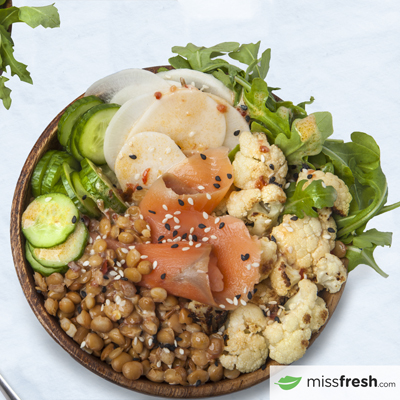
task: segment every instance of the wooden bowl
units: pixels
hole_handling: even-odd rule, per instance
[[[17,184],[13,199],[11,217],[11,245],[16,271],[22,288],[30,306],[38,319],[50,336],[69,353],[72,357],[89,370],[111,382],[131,390],[150,395],[166,397],[187,398],[194,398],[216,396],[230,393],[250,387],[268,379],[270,375],[270,366],[280,364],[269,359],[264,370],[260,369],[252,373],[244,374],[233,380],[224,380],[214,383],[207,383],[198,387],[173,386],[163,383],[155,383],[143,378],[136,381],[127,380],[121,373],[115,372],[110,366],[98,358],[88,354],[62,330],[57,319],[47,313],[44,307],[44,299],[42,295],[36,292],[32,270],[25,258],[24,251],[25,239],[21,231],[21,217],[29,202],[31,196],[30,185],[30,178],[37,163],[47,150],[61,148],[57,141],[57,126],[64,109],[54,119],[43,132],[31,151],[24,165]],[[329,310],[329,318],[333,314],[342,294],[345,284],[338,293],[333,294],[323,291],[320,295],[325,301]],[[318,333],[313,334],[310,340],[310,346],[320,334],[328,323],[329,319]],[[159,67],[145,68],[152,72],[156,72]]]

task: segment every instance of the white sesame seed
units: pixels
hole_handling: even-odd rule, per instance
[[[144,342],[144,338],[143,337],[139,337],[139,340],[142,342]]]
[[[198,273],[208,273],[205,271],[201,270],[197,270]]]
[[[174,241],[171,239],[167,239],[167,243],[168,241],[170,243]]]
[[[163,241],[162,239],[162,243],[166,243],[168,241],[164,239]]]
[[[104,304],[102,304],[101,307],[101,311],[105,310],[104,309]]]
[[[303,279],[307,279],[307,274],[304,274],[303,277]]]
[[[117,260],[116,264],[119,268],[120,267],[123,265],[118,261]]]
[[[151,337],[148,341],[148,345],[151,346],[152,346],[153,342],[153,340]]]
[[[115,302],[118,306],[121,302],[121,300],[120,296],[117,295],[115,298]]]
[[[268,321],[268,325],[270,325],[274,323],[274,321],[270,320]]]
[[[118,280],[122,278],[120,277],[122,276],[118,275],[114,278],[114,280]]]
[[[286,230],[289,232],[293,232],[295,230],[289,226],[285,228],[287,229]]]
[[[211,227],[208,227],[204,229],[204,232],[207,233],[211,230]]]
[[[176,230],[181,228],[181,226],[179,225],[175,225],[174,228]]]
[[[124,277],[124,271],[122,270],[120,270],[119,273],[121,276],[122,277]]]
[[[176,237],[173,241],[174,242],[179,242],[181,239],[181,237],[180,236]]]
[[[290,182],[289,182],[287,183],[286,183],[284,188],[287,189],[289,188],[290,184]]]
[[[215,240],[216,238],[217,240],[217,236],[213,235],[211,235],[210,238]]]
[[[129,250],[125,248],[121,248],[121,251],[126,254],[129,253]]]
[[[208,218],[208,214],[205,212],[203,212],[203,218],[207,220]]]
[[[325,183],[325,181],[324,183],[323,180],[321,184],[323,188],[326,188],[327,187]]]
[[[108,298],[105,303],[107,306],[110,305],[110,301]]]
[[[261,162],[265,163],[266,160],[264,155],[261,155]]]
[[[189,246],[193,246],[194,242],[193,241],[189,241]]]
[[[218,224],[220,220],[220,219],[221,218],[217,217],[214,222],[216,224]]]
[[[179,349],[179,353],[182,355],[184,355],[184,350],[183,349]]]
[[[272,304],[273,305],[278,303],[275,301],[269,301],[268,304]]]
[[[80,348],[81,348],[85,347],[86,343],[85,341],[81,341],[83,342],[81,343]]]
[[[173,215],[169,214],[166,214],[165,217],[167,220],[173,218]]]
[[[90,262],[89,264],[89,261],[85,261],[83,264],[83,266],[89,266]]]
[[[195,248],[197,248],[201,247],[201,243],[199,243],[195,245]]]
[[[282,312],[282,309],[279,309],[277,315],[280,316]]]
[[[258,263],[254,263],[253,262],[252,267],[258,267],[261,265]]]
[[[190,232],[191,235],[193,233],[195,228],[193,227],[191,227]]]
[[[45,202],[48,202],[52,200],[52,197],[47,197],[46,199],[45,197]]]
[[[246,306],[247,303],[242,299],[240,301],[243,306]]]
[[[327,234],[325,234],[321,237],[323,237],[323,239],[329,239],[327,240],[331,239],[331,235]]]
[[[234,305],[238,305],[238,300],[235,296],[233,299],[233,301]]]
[[[209,201],[211,199],[211,195],[208,193],[207,192],[206,196]]]
[[[291,255],[293,251],[293,247],[291,246],[288,247],[288,251]]]
[[[101,236],[99,234],[96,238],[96,240],[102,239],[101,238]]]
[[[89,243],[92,244],[93,242],[93,240],[90,236],[89,241]]]
[[[198,187],[199,190],[203,190],[206,188],[204,186],[200,185]]]
[[[176,217],[174,217],[174,222],[178,224],[180,223],[180,220]]]
[[[181,211],[178,211],[174,212],[174,215],[180,215],[181,213]]]
[[[129,246],[130,251],[131,250],[135,249],[135,246]]]
[[[162,208],[167,211],[168,211],[168,207],[164,204],[163,203]]]
[[[183,250],[181,251],[186,251],[190,250],[190,247],[185,247],[181,249]]]
[[[221,304],[219,306],[220,308],[225,309],[225,305]],[[220,334],[222,334],[222,332],[217,332]]]
[[[91,251],[90,249],[90,255],[94,255],[95,253],[96,252],[92,249]]]
[[[226,297],[226,301],[230,304],[233,304],[233,301],[231,299],[227,298]]]
[[[171,353],[170,352],[170,350],[166,348],[163,348],[163,351],[167,354]]]
[[[271,314],[271,312],[268,308],[267,313],[268,318]]]
[[[245,287],[243,291],[244,294],[248,293],[247,292],[247,287]]]
[[[153,269],[155,269],[157,267],[158,263],[159,262],[155,261],[153,263]]]
[[[150,147],[149,149],[148,147],[148,150],[150,153],[154,151],[154,147]]]
[[[168,220],[168,218],[166,218],[162,220],[162,223],[165,224]]]
[[[82,269],[81,272],[84,273],[86,272],[86,269]]]
[[[251,265],[250,264],[246,266],[247,270],[250,270],[251,269]]]
[[[136,347],[138,339],[137,336],[136,338],[135,336],[133,343]]]
[[[139,215],[140,219],[144,220],[142,219],[144,219],[142,214]]]
[[[188,198],[188,202],[190,205],[194,205],[193,199],[192,198]]]
[[[283,212],[285,207],[283,205],[280,210],[281,214]]]
[[[102,236],[102,239],[106,239],[107,237],[107,235],[106,234]]]
[[[135,174],[134,178],[135,180],[139,180],[140,178],[140,174],[138,173],[136,174]]]
[[[193,137],[195,134],[195,132],[193,131],[191,131],[188,136],[191,137]]]
[[[177,341],[175,339],[174,342],[175,347],[178,347]]]
[[[139,258],[143,259],[147,259],[148,257],[148,255],[141,255],[141,257]]]
[[[171,148],[169,147],[167,147],[165,151],[165,154],[170,154],[171,152]]]
[[[203,237],[202,240],[204,242],[206,242],[210,239],[207,237]]]

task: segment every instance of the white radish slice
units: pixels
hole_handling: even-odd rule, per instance
[[[180,146],[183,151],[202,151],[209,148],[220,147],[224,141],[225,137],[226,127],[225,117],[217,108],[218,104],[206,94],[196,89],[190,89],[182,88],[175,91],[164,94],[160,99],[153,103],[131,130],[130,138],[137,133],[149,131],[165,133],[169,136]]]
[[[116,73],[107,76],[97,81],[88,88],[84,96],[94,95],[99,97],[104,101],[109,103],[116,93],[128,86],[137,85],[152,85],[156,86],[158,82],[161,89],[162,85],[160,77],[153,73],[145,70],[132,68],[133,69],[126,69]]]
[[[137,201],[142,198],[146,191],[158,177],[164,173],[174,165],[186,159],[184,154],[170,137],[164,134],[156,132],[142,132],[136,134],[125,143],[118,155],[115,165],[115,172],[118,180],[121,186],[124,191],[130,187],[134,192],[132,198]]]
[[[186,83],[191,85],[194,83],[197,88],[205,92],[214,94],[222,98],[227,101],[230,105],[234,105],[234,93],[229,89],[220,81],[213,76],[199,71],[188,69],[178,69],[176,70],[164,71],[157,73],[157,76],[162,78],[166,80],[170,80],[180,82],[180,78],[184,79]]]
[[[134,98],[126,102],[117,112],[112,119],[105,133],[104,144],[104,153],[106,161],[109,167],[114,171],[114,167],[117,156],[130,134],[133,126],[137,122],[156,99],[153,93],[150,93]]]
[[[117,104],[122,105],[132,98],[141,96],[147,94],[152,93],[153,95],[157,92],[161,93],[166,91],[170,89],[170,85],[165,81],[161,79],[161,82],[157,81],[157,82],[153,81],[148,83],[144,82],[138,84],[130,85],[124,88],[119,91],[111,98],[110,103],[114,103]]]
[[[219,104],[225,105],[227,110],[224,114],[226,122],[226,134],[223,146],[227,147],[231,150],[236,147],[239,143],[239,134],[243,131],[249,131],[250,129],[249,125],[244,118],[236,108],[230,105],[223,99],[219,97],[212,94],[207,94]],[[239,131],[240,132],[235,135],[234,133]]]

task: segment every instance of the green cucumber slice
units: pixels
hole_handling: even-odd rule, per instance
[[[109,208],[120,214],[126,211],[127,207],[124,201],[107,177],[102,173],[101,169],[97,167],[89,160],[86,158],[81,162],[82,170],[78,173],[83,186],[91,195],[96,201],[103,200],[105,209]]]
[[[32,255],[28,242],[26,242],[25,249],[26,258],[33,270],[41,274],[41,275],[46,277],[52,274],[57,272],[60,273],[64,273],[68,270],[68,266],[65,266],[56,268],[46,267],[41,264],[37,261],[36,261]]]
[[[64,146],[67,146],[73,127],[75,123],[81,115],[94,106],[103,103],[102,100],[95,96],[82,97],[84,98],[79,99],[69,106],[64,113],[61,118],[58,125],[58,131],[57,133],[59,142]]]
[[[52,150],[45,153],[36,166],[34,170],[32,175],[31,182],[32,192],[34,197],[38,197],[41,193],[42,181],[48,165],[52,156],[56,151]]]
[[[64,186],[66,190],[68,195],[78,209],[81,213],[89,216],[90,217],[99,217],[101,214],[94,203],[92,199],[87,199],[87,197],[84,201],[80,195],[77,192],[71,179],[71,175],[73,171],[67,163],[63,163],[63,171],[61,177]],[[91,206],[91,210],[86,207],[86,204],[90,204],[88,205]],[[86,200],[91,200],[92,203],[87,202]]]
[[[76,146],[76,142],[75,138],[78,134],[77,125],[79,124],[75,123],[74,127],[73,127],[67,147],[67,151],[71,154],[72,154],[74,158],[80,162],[85,158],[80,154],[80,153],[77,147]]]
[[[53,189],[53,193],[61,193],[65,195],[69,195],[68,194],[62,182],[62,180],[59,180],[56,185],[54,185]]]
[[[105,164],[106,162],[104,154],[104,138],[106,130],[112,118],[121,106],[114,104],[101,104],[93,107],[81,116],[79,120],[76,124],[76,132],[74,135],[75,146],[82,157],[87,158],[96,164]],[[73,146],[71,142],[71,148]]]
[[[120,185],[117,178],[115,174],[108,165],[109,164],[102,164],[104,165],[100,165],[99,167],[104,175],[108,178],[115,188],[120,188]]]
[[[94,218],[100,218],[102,215],[95,202],[91,196],[89,192],[86,191],[82,184],[80,180],[79,173],[75,170],[71,175],[71,181],[76,192],[78,196],[82,201],[84,203],[85,207],[88,211],[88,216]]]
[[[70,235],[64,243],[50,248],[42,248],[34,247],[31,242],[29,245],[32,255],[36,261],[46,267],[62,267],[66,265],[70,262],[78,259],[83,255],[89,236],[88,230],[83,222],[79,221],[74,232]]]
[[[57,151],[52,156],[48,165],[42,181],[41,194],[45,194],[53,192],[53,188],[56,183],[60,180],[62,169],[62,164],[65,162],[69,164],[72,168],[78,170],[80,167],[79,162],[66,152]]]
[[[22,231],[27,239],[33,246],[47,248],[63,243],[76,228],[76,221],[79,220],[79,211],[69,197],[63,194],[57,193],[49,193],[51,194],[42,195],[38,197],[29,204],[22,216]]]

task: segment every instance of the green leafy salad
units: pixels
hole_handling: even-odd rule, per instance
[[[363,132],[352,132],[350,142],[328,138],[333,134],[332,117],[329,112],[318,112],[308,115],[305,108],[314,101],[314,97],[296,105],[289,101],[284,101],[275,96],[273,92],[279,89],[268,86],[265,80],[269,69],[271,50],[267,49],[259,56],[260,43],[241,44],[234,42],[224,42],[209,48],[196,46],[190,43],[186,47],[175,46],[171,50],[178,55],[169,59],[170,64],[176,69],[187,68],[211,74],[235,93],[235,105],[243,104],[248,112],[251,131],[265,133],[270,143],[278,146],[283,152],[290,166],[289,186],[285,187],[287,198],[283,214],[294,214],[299,218],[318,216],[316,208],[333,207],[337,194],[333,187],[324,185],[321,180],[315,180],[304,188],[305,180],[295,183],[301,170],[308,169],[332,173],[339,177],[349,188],[352,198],[347,216],[335,215],[338,230],[336,239],[346,244],[347,250],[346,257],[349,261],[348,270],[352,270],[359,264],[369,265],[383,277],[389,276],[375,263],[373,252],[377,246],[391,246],[392,233],[379,231],[375,229],[366,229],[368,222],[374,217],[399,207],[400,202],[387,206],[388,184],[380,164],[380,149],[373,137]],[[226,56],[245,65],[244,70],[226,60]],[[229,153],[232,161],[239,150],[239,145]]]
[[[0,75],[2,71],[7,71],[12,76],[17,75],[21,81],[32,84],[32,79],[26,65],[16,60],[14,56],[14,43],[11,37],[10,26],[15,23],[21,22],[25,23],[31,27],[35,28],[40,25],[46,28],[54,28],[60,26],[60,21],[57,9],[52,5],[41,7],[12,7],[4,8],[7,0],[0,0]],[[11,105],[11,90],[5,84],[9,79],[4,76],[0,76],[0,98],[5,108],[9,109]]]

